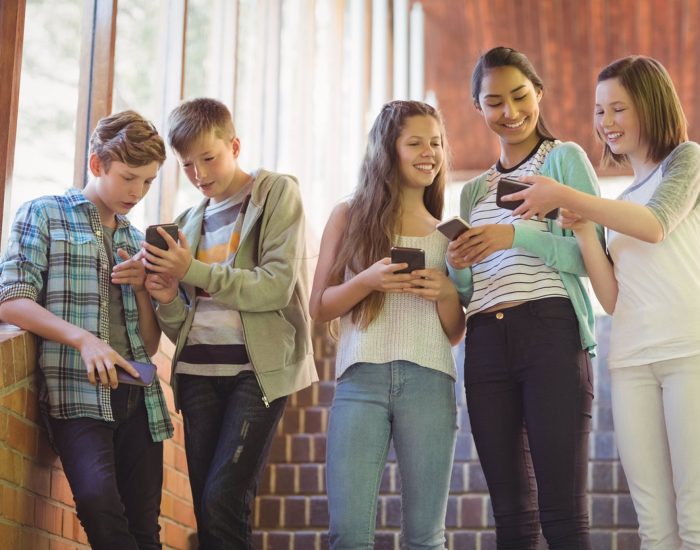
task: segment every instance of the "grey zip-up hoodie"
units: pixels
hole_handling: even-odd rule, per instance
[[[294,177],[260,170],[256,176],[241,230],[241,240],[232,265],[208,264],[194,259],[180,284],[180,295],[170,303],[157,305],[158,321],[163,331],[176,345],[172,362],[171,381],[177,410],[179,403],[174,367],[186,342],[193,319],[196,287],[203,289],[215,300],[240,312],[244,332],[246,349],[266,403],[304,388],[318,380],[313,355],[308,307],[308,281],[304,215],[298,184]],[[184,233],[194,255],[199,243],[204,211],[209,199],[205,199],[197,206],[186,210],[175,220]]]

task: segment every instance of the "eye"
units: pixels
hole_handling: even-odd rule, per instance
[[[514,97],[514,100],[519,101],[523,100],[527,98],[528,94],[525,94],[519,97]]]
[[[214,160],[215,157],[213,156],[209,156],[211,157],[206,157],[204,160],[208,162]]]
[[[185,163],[181,164],[181,167],[184,169],[190,168],[191,167],[191,163],[187,162],[189,163]]]
[[[597,116],[601,116],[605,113],[601,110],[596,110],[594,114]]]
[[[615,112],[617,113],[622,112],[626,110],[626,108],[618,107],[619,108],[615,108],[614,111]]]
[[[503,102],[499,102],[495,103],[486,103],[486,106],[493,108],[497,107],[503,104],[501,103]]]
[[[124,180],[127,181],[133,181],[135,178],[132,176],[124,176]]]

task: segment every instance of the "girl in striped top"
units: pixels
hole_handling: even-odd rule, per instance
[[[596,176],[584,152],[577,144],[557,142],[547,129],[538,109],[544,86],[526,56],[509,48],[497,47],[480,57],[472,76],[472,94],[475,105],[500,142],[500,157],[490,169],[465,185],[461,195],[461,216],[474,226],[448,246],[448,265],[468,315],[465,354],[465,387],[472,431],[490,493],[496,524],[498,549],[536,549],[541,528],[551,549],[590,549],[586,498],[587,460],[592,401],[591,352],[594,347],[592,307],[580,278],[587,274],[574,235],[547,218],[524,220],[496,204],[497,183],[503,175],[517,177],[542,173],[586,193],[597,194]]]

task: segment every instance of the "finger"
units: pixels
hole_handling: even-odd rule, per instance
[[[90,384],[95,385],[96,385],[95,367],[92,363],[90,364],[86,364],[87,375],[89,380]]]
[[[180,230],[178,233],[180,245],[183,248],[189,249],[189,245],[184,233]]]
[[[137,369],[131,365],[129,361],[120,356],[115,362],[118,366],[124,370],[134,378],[140,378],[140,375]]]
[[[118,256],[123,260],[127,260],[131,258],[131,257],[128,253],[128,252],[121,248],[118,248],[117,251]]]
[[[164,241],[167,245],[167,250],[173,249],[178,247],[177,242],[171,236],[162,226],[157,227],[157,232],[163,237]]]
[[[116,389],[118,386],[118,381],[116,368],[114,364],[109,360],[105,360],[105,369],[107,376],[109,380],[109,384],[112,389]]]
[[[99,383],[104,386],[109,386],[109,379],[104,365],[101,361],[97,361],[95,365],[96,372],[99,379]]]
[[[408,268],[408,263],[402,262],[403,263],[391,264],[391,263],[387,265],[386,270],[392,274],[397,275],[404,275],[402,274],[398,274],[395,272]]]

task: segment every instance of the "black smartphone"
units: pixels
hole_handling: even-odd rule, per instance
[[[416,248],[402,247],[391,247],[391,262],[395,264],[398,263],[408,263],[408,267],[393,273],[397,274],[410,273],[414,270],[425,269],[425,255],[424,250]]]
[[[158,224],[147,227],[146,232],[146,242],[164,250],[168,248],[166,241],[157,230],[158,227],[162,227],[175,241],[178,241],[178,225],[173,223],[167,223],[165,224]]]
[[[129,364],[139,372],[141,378],[135,378],[122,368],[117,365],[117,379],[119,383],[144,386],[150,386],[154,380],[156,372],[156,366],[151,363],[145,363],[133,361],[128,361]]]
[[[527,189],[531,184],[520,181],[516,179],[505,176],[498,181],[497,188],[496,204],[500,207],[505,209],[514,210],[524,202],[523,200],[515,201],[503,201],[501,197]],[[554,209],[545,215],[544,217],[555,220],[558,216],[558,209]]]
[[[173,223],[168,223],[164,224],[159,224],[148,226],[146,230],[146,242],[166,251],[168,246],[164,238],[157,230],[158,227],[162,227],[177,243],[178,239],[178,225]],[[146,273],[154,273],[154,271],[146,268]]]
[[[470,228],[471,230],[471,225],[460,217],[456,216],[437,224],[436,229],[446,236],[451,241],[455,239]]]

